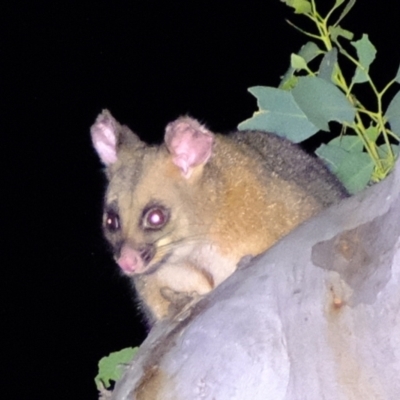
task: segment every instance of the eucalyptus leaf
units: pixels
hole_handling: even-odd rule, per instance
[[[400,83],[400,65],[399,68],[395,77],[395,81],[398,83]]]
[[[95,382],[98,389],[100,390],[102,386],[105,388],[109,388],[111,384],[110,380],[111,381],[117,381],[121,378],[124,371],[124,366],[130,362],[134,356],[138,349],[138,347],[133,348],[131,347],[115,352],[111,353],[107,356],[102,358],[98,363],[99,371],[98,375],[95,378]]]
[[[337,137],[335,138],[328,143],[328,145],[332,146],[336,146],[341,148],[351,153],[354,152],[362,152],[364,147],[362,140],[356,135],[343,135],[345,136]]]
[[[349,40],[352,40],[354,36],[355,35],[351,32],[342,28],[339,26],[330,26],[329,29],[329,33],[333,42],[337,43],[338,39],[340,36],[345,38]]]
[[[308,138],[317,132],[318,128],[309,121],[304,113],[299,107],[294,100],[291,92],[271,87],[256,86],[248,89],[250,93],[254,95],[257,99],[259,111],[255,112],[252,117],[239,124],[238,128],[241,130],[262,130],[272,132],[287,138],[293,142],[298,143]]]
[[[295,70],[291,65],[289,68],[281,78],[281,81],[278,87],[281,89],[286,90],[288,90],[295,86],[294,81],[297,85],[297,80],[295,76],[294,75]]]
[[[336,145],[330,145],[322,144],[315,152],[319,158],[321,158],[332,173],[336,174],[339,167],[344,158],[347,157],[348,152],[342,148]]]
[[[322,159],[327,166],[338,178],[343,184],[350,194],[353,194],[365,188],[369,182],[371,178],[374,166],[373,162],[366,152],[350,152],[339,146],[330,143],[327,145],[322,145],[316,150],[316,154]]]
[[[307,76],[309,77],[300,77],[297,85],[291,92],[295,101],[311,123],[320,129],[325,131],[329,131],[329,127],[328,122],[332,121],[336,121],[340,123],[346,122],[350,123],[354,120],[355,114],[355,109],[341,91],[334,85],[320,78]]]
[[[308,42],[304,45],[303,45],[298,53],[298,55],[305,59],[306,62],[308,63],[314,59],[317,56],[322,53],[322,50],[313,42]]]
[[[298,70],[307,69],[307,64],[303,57],[300,56],[296,54],[291,54],[291,66],[293,69]]]
[[[345,7],[342,12],[337,21],[335,24],[336,27],[344,17],[348,14],[351,9],[355,4],[356,0],[349,0],[349,2]]]
[[[346,157],[342,161],[336,173],[337,176],[351,195],[364,189],[370,181],[374,167],[373,161],[367,153],[362,152],[360,153],[348,153]]]
[[[310,12],[311,12],[311,4],[309,0],[281,0],[289,6],[295,9],[295,13],[298,14],[306,14]]]
[[[396,159],[399,153],[399,146],[397,145],[390,145],[391,150],[392,154],[389,153],[389,149],[386,143],[377,147],[378,155],[383,170],[388,170],[388,171],[392,170],[393,164],[393,155]]]
[[[377,126],[374,126],[372,125],[366,129],[364,133],[364,135],[368,140],[372,142],[376,142],[376,141],[379,136],[380,132]]]
[[[400,136],[400,90],[394,97],[390,103],[386,112],[385,115],[386,120],[389,122],[391,129],[399,138]]]
[[[389,150],[387,144],[381,144],[377,149],[379,158],[384,167],[384,168],[391,169],[393,162],[392,157],[389,152]],[[398,155],[399,150],[399,146],[391,144],[391,150],[394,156],[397,157]]]
[[[329,82],[332,82],[332,77],[335,65],[337,62],[337,50],[336,48],[332,48],[331,50],[326,53],[321,61],[318,74],[318,77],[325,80]]]
[[[353,83],[362,83],[368,81],[368,77],[367,74],[369,70],[369,67],[374,60],[376,55],[376,49],[370,41],[367,34],[363,34],[362,38],[355,42],[350,42],[356,49],[358,57],[359,62],[363,69],[357,67],[355,74],[353,78]]]
[[[297,55],[304,59],[307,64],[311,61],[317,56],[322,53],[318,46],[313,42],[308,42],[304,45],[303,45]],[[291,66],[286,72],[282,78],[280,83],[279,88],[286,89],[294,87],[293,82],[295,81],[292,79],[295,69]]]
[[[280,87],[280,89],[285,90],[290,90],[296,86],[298,82],[298,77],[294,75],[293,75],[283,83]]]

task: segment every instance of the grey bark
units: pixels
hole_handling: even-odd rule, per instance
[[[237,400],[372,399],[398,400],[400,396],[400,171],[398,163],[396,171],[383,182],[326,210],[301,226],[266,252],[239,270],[178,320],[169,323],[163,322],[154,327],[114,391],[111,399],[118,400],[136,399],[189,400],[202,399]]]

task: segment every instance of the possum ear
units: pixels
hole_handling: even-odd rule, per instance
[[[91,136],[93,145],[101,160],[106,166],[117,161],[117,133],[119,129],[119,125],[108,110],[103,110],[101,114],[100,113],[91,128]]]
[[[181,171],[183,176],[188,179],[196,168],[204,166],[209,159],[212,153],[212,147],[214,139],[214,135],[197,121],[197,120],[187,117],[182,117],[167,125],[164,139],[167,147],[172,156],[172,161]]]
[[[100,113],[91,128],[91,136],[93,145],[102,162],[107,166],[116,162],[118,157],[118,151],[121,146],[134,146],[143,145],[139,138],[127,127],[123,125],[121,126],[114,118],[108,110],[103,110],[101,114]]]

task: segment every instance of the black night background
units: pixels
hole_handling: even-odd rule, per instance
[[[102,108],[108,108],[119,121],[126,124],[144,139],[153,142],[161,141],[165,125],[185,113],[199,119],[215,132],[229,132],[256,110],[256,101],[247,91],[248,87],[257,85],[276,86],[289,65],[290,53],[297,52],[307,39],[286,23],[285,18],[307,28],[310,24],[278,0],[174,2],[101,0],[93,1],[38,1],[27,2],[13,1],[2,4],[0,15],[0,93],[2,100],[1,149],[4,162],[2,180],[2,267],[0,315],[1,326],[1,397],[5,399],[98,399],[94,382],[98,360],[109,353],[130,346],[140,345],[147,333],[134,302],[134,295],[112,259],[101,233],[102,196],[105,186],[101,165],[91,145],[89,128]],[[357,40],[366,32],[378,51],[372,71],[379,89],[396,74],[400,60],[397,2],[386,0],[378,2],[359,0],[342,23],[343,27],[354,32]],[[316,0],[317,4],[328,8],[334,0]]]

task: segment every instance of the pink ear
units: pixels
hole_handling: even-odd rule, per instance
[[[195,167],[205,164],[212,154],[212,147],[214,135],[197,121],[197,120],[187,117],[182,117],[167,125],[165,136],[165,142],[169,150],[173,157],[173,163],[180,168],[184,177],[189,179]]]
[[[103,110],[101,114],[97,118],[95,122],[91,128],[91,135],[93,144],[102,162],[107,165],[117,162],[117,145],[116,147],[117,139],[117,123],[108,110]]]

